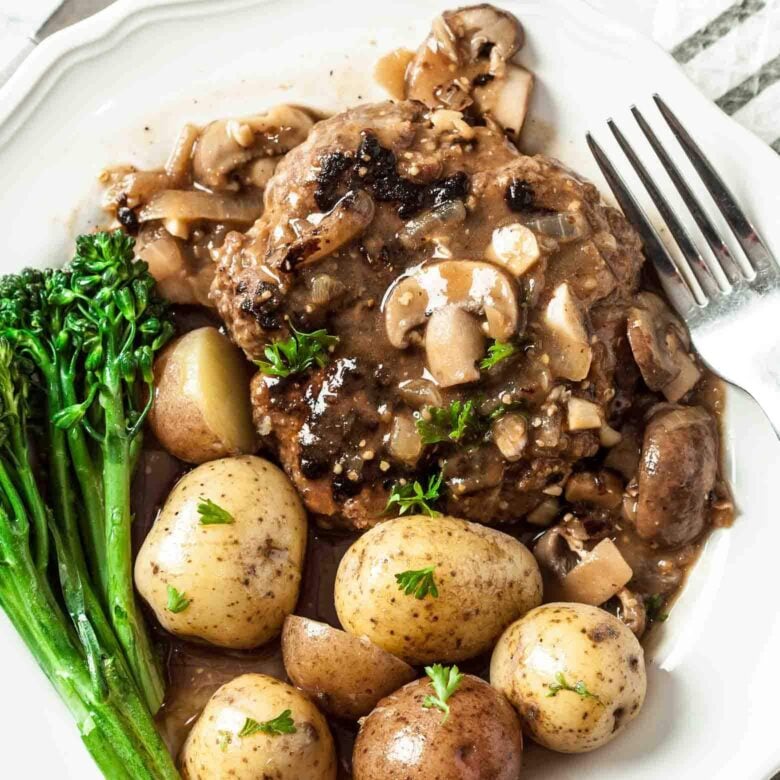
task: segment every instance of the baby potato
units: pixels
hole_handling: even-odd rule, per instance
[[[148,419],[153,432],[168,452],[186,462],[199,463],[230,455],[250,453],[255,450],[255,437],[251,414],[248,371],[241,352],[214,327],[203,327],[189,332],[166,347],[154,363],[155,382],[153,403]]]
[[[335,604],[341,624],[351,634],[368,637],[373,643],[413,665],[435,661],[448,662],[466,659],[488,650],[505,627],[541,602],[542,584],[540,572],[534,557],[521,542],[494,529],[451,517],[430,517],[418,515],[387,520],[369,530],[350,547],[340,563],[335,581]],[[402,584],[419,579],[417,587],[407,588]],[[436,589],[424,588],[426,582]]]
[[[435,694],[429,678],[419,679],[380,701],[376,708],[362,723],[353,751],[353,780],[463,780],[517,780],[520,774],[523,742],[519,719],[506,698],[485,682],[471,675],[465,675],[454,693],[446,702],[450,709],[448,717],[439,709],[423,707],[426,697]]]
[[[285,669],[292,682],[310,696],[325,710],[338,717],[356,719],[369,713],[380,699],[416,677],[414,669],[404,662],[373,644],[366,637],[357,637],[323,623],[298,616],[289,616],[285,621],[281,640]]]
[[[599,608],[582,603],[548,603],[535,609],[509,627],[497,643],[491,659],[490,682],[506,695],[521,715],[527,732],[535,741],[553,750],[565,753],[587,752],[608,743],[638,714],[645,698],[646,678],[643,649],[630,629],[613,615]]]
[[[237,649],[257,647],[278,635],[286,616],[294,610],[298,596],[307,537],[306,515],[298,495],[286,475],[274,464],[253,455],[215,460],[189,471],[174,487],[141,548],[135,564],[135,583],[142,597],[150,604],[162,626],[173,634],[201,639],[219,646]]]
[[[337,772],[336,754],[331,733],[323,716],[305,695],[283,682],[262,674],[244,674],[219,688],[209,701],[187,737],[181,753],[181,771],[183,780],[212,780],[229,777],[235,780],[257,780],[262,777],[280,780],[335,780]]]

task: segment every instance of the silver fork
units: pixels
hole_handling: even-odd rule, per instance
[[[735,257],[657,136],[636,106],[630,108],[634,117],[691,214],[700,232],[711,250],[714,263],[702,254],[614,120],[607,121],[609,127],[659,212],[679,248],[682,259],[675,261],[623,179],[590,133],[586,136],[589,147],[623,211],[642,237],[646,256],[654,265],[670,301],[689,329],[694,346],[709,367],[726,380],[744,389],[760,404],[780,439],[780,268],[776,259],[736,201],[732,193],[672,111],[658,95],[654,95],[655,103],[698,174],[745,255]]]

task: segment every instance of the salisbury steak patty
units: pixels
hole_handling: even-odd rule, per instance
[[[549,158],[524,156],[497,130],[465,120],[462,114],[407,101],[363,106],[322,121],[281,161],[265,193],[265,212],[249,232],[228,234],[211,293],[231,335],[251,359],[261,359],[269,342],[324,328],[339,340],[325,365],[284,379],[257,374],[253,382],[254,415],[259,433],[278,456],[311,510],[326,524],[367,527],[381,518],[393,483],[443,472],[445,491],[441,508],[457,516],[501,523],[521,518],[558,493],[575,460],[593,455],[620,410],[619,398],[631,391],[636,372],[615,369],[625,348],[626,309],[637,284],[642,259],[638,238],[618,212],[601,204],[596,189]],[[455,415],[445,425],[443,409]]]

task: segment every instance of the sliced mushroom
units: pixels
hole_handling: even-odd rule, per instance
[[[512,134],[519,133],[524,123],[533,91],[534,77],[527,69],[508,62],[502,75],[488,82],[483,86],[475,87],[473,95],[477,111],[492,118],[506,131]]]
[[[586,327],[584,314],[581,305],[567,283],[562,283],[555,290],[544,312],[543,323],[546,329],[550,366],[555,376],[575,381],[581,381],[588,375],[592,359],[592,352]]]
[[[579,562],[585,553],[584,542],[571,533],[567,523],[561,523],[547,530],[536,543],[533,549],[533,553],[543,571],[551,573],[559,580],[563,579]]]
[[[406,97],[419,100],[431,107],[443,106],[449,109],[462,110],[474,105],[478,112],[486,114],[506,129],[517,132],[522,126],[534,78],[529,72],[508,62],[522,46],[524,38],[522,27],[512,15],[486,3],[446,12],[435,20],[430,33],[413,58],[406,72]]]
[[[511,462],[521,459],[523,455],[528,442],[528,426],[526,418],[522,414],[511,412],[499,417],[492,425],[491,430],[493,440],[505,459]]]
[[[565,497],[568,502],[577,502],[586,503],[606,509],[615,509],[622,504],[623,496],[623,484],[616,475],[607,470],[596,472],[578,472],[570,476],[565,486]]]
[[[603,413],[601,407],[594,402],[576,397],[572,396],[567,402],[568,424],[568,430],[575,431],[593,429],[600,429],[603,423]]]
[[[283,154],[304,141],[314,123],[312,117],[301,109],[286,105],[280,105],[271,109],[268,113],[240,119],[219,120],[208,125],[202,132],[196,143],[192,159],[194,176],[197,182],[211,189],[236,189],[238,184],[230,179],[232,172],[254,159],[260,157],[271,157]]]
[[[637,478],[638,495],[635,522],[639,537],[671,547],[691,542],[701,534],[707,521],[707,501],[716,481],[718,462],[718,440],[717,429],[714,418],[702,407],[660,406],[653,414],[645,430]]]
[[[647,618],[646,608],[643,599],[627,588],[622,588],[614,597],[618,604],[616,611],[617,617],[640,639],[646,630]]]
[[[351,190],[338,200],[331,210],[313,222],[303,220],[296,225],[299,235],[295,240],[272,250],[268,263],[272,267],[280,267],[286,271],[291,272],[302,266],[310,264],[330,255],[356,238],[366,229],[373,219],[375,210],[374,202],[370,195],[363,190]]]
[[[477,363],[485,354],[485,337],[478,322],[473,316],[456,305],[448,305],[434,311],[431,315],[426,328],[425,343],[427,365],[432,375],[442,388],[475,381],[479,379],[480,373]]]
[[[488,259],[505,268],[515,276],[520,277],[536,264],[541,255],[539,244],[532,230],[519,223],[513,223],[495,229],[492,234],[491,242],[485,254]]]
[[[676,402],[694,387],[702,374],[689,353],[690,341],[686,329],[660,297],[648,291],[637,294],[637,303],[629,310],[627,327],[628,339],[636,362],[648,387],[653,390],[663,392],[669,402]]]
[[[484,335],[502,341],[508,341],[517,331],[519,312],[515,291],[510,279],[505,273],[489,263],[460,260],[449,260],[423,266],[411,275],[403,278],[389,291],[384,303],[385,325],[390,344],[398,348],[407,348],[411,331],[427,323],[425,343],[431,372],[439,385],[448,386],[478,379],[475,361],[484,354]],[[486,322],[480,327],[477,316],[484,316]]]
[[[615,544],[611,539],[605,538],[583,556],[580,562],[563,577],[560,583],[560,600],[589,604],[599,606],[614,596],[629,582],[633,575],[632,569],[628,565]]]

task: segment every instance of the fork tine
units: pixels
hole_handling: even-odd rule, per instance
[[[648,171],[614,121],[610,119],[607,124],[641,181],[679,247],[684,260],[692,270],[702,289],[705,299],[718,297],[720,290],[716,281],[709,268],[684,227],[675,214],[668,202],[654,182]]]
[[[625,183],[592,135],[587,132],[586,139],[589,147],[600,169],[628,220],[638,232],[643,242],[645,253],[653,264],[670,301],[681,316],[685,319],[696,307],[695,296],[687,281],[680,272],[665,248],[660,238],[641,207],[631,193]]]
[[[743,277],[743,273],[725,242],[721,238],[712,222],[697,198],[683,178],[679,170],[662,145],[655,133],[636,106],[632,106],[631,111],[633,115],[689,210],[729,282],[733,284]]]
[[[756,272],[762,271],[776,276],[780,270],[772,254],[755,228],[737,203],[732,193],[698,146],[693,140],[675,115],[659,95],[655,94],[653,98],[664,118],[698,173],[742,249]]]

